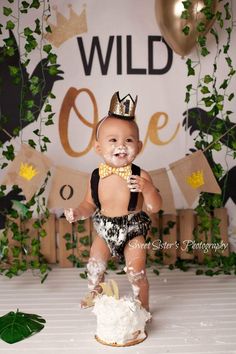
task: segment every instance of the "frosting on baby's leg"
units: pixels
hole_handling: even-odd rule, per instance
[[[104,275],[106,268],[106,264],[103,260],[99,260],[93,257],[89,259],[87,266],[88,288],[90,292],[81,302],[81,307],[84,308],[88,307],[93,306],[93,301],[97,294],[102,292],[102,287],[98,284],[104,281]]]

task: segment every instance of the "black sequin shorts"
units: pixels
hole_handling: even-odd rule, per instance
[[[93,224],[97,234],[105,240],[112,255],[113,256],[118,256],[119,258],[123,258],[124,249],[126,244],[135,237],[142,235],[145,239],[149,228],[150,230],[151,221],[148,215],[143,211],[122,216],[118,217],[108,217],[104,215],[97,209],[92,217]]]

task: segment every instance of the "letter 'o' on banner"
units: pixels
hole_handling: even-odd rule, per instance
[[[63,185],[60,190],[60,195],[63,200],[68,200],[72,198],[74,193],[74,191],[71,185]]]

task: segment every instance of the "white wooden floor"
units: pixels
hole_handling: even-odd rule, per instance
[[[149,267],[148,272],[150,284],[150,303],[153,320],[148,329],[148,338],[142,343],[132,347],[120,348],[115,348],[102,345],[96,342],[94,338],[96,319],[90,309],[82,310],[79,306],[79,299],[87,290],[87,281],[80,278],[79,274],[84,269],[66,269],[54,268],[45,283],[41,285],[38,278],[33,276],[31,272],[10,280],[4,277],[0,277],[0,316],[18,308],[21,312],[36,313],[46,319],[45,328],[39,333],[21,342],[11,345],[0,340],[0,354],[7,354],[96,354],[100,353],[157,354],[167,353],[172,354],[183,353],[208,354],[236,354],[236,277],[227,275],[216,276],[212,278],[205,276],[196,276],[194,271],[183,272],[178,270],[163,269],[157,277]],[[117,275],[114,271],[109,271],[108,277],[116,280],[120,286],[121,295],[129,295],[131,291],[125,275]]]

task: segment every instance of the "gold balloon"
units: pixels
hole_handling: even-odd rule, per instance
[[[182,57],[190,53],[193,48],[196,44],[196,41],[199,34],[205,35],[210,29],[214,23],[215,17],[210,20],[206,19],[205,15],[201,11],[202,8],[205,7],[204,0],[192,0],[190,6],[187,11],[190,15],[188,19],[182,19],[181,15],[184,10],[183,0],[155,0],[155,12],[158,25],[161,32],[165,40],[174,51]],[[219,0],[213,0],[212,3],[211,9],[213,13],[216,13]],[[197,30],[197,25],[202,22],[205,26],[205,31],[201,33]],[[182,31],[185,26],[189,26],[189,32],[186,36]]]

